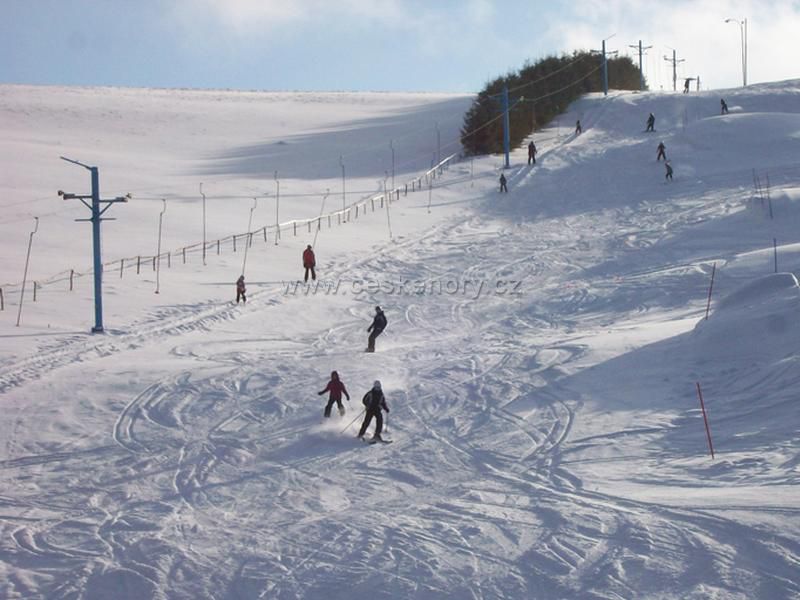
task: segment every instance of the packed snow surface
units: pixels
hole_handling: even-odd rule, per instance
[[[502,157],[453,158],[470,95],[297,93],[0,86],[1,242],[0,268],[0,597],[12,599],[441,599],[800,598],[800,287],[800,80],[696,94],[617,92],[586,96],[534,138],[539,150],[536,165],[527,165],[525,145],[511,153],[507,194],[497,191]],[[74,194],[90,194],[91,172],[61,156],[98,168],[101,199],[127,198],[108,207],[102,223],[103,332],[95,334],[90,211]],[[362,397],[379,378],[389,404],[383,445],[358,442]],[[336,369],[350,392],[345,415],[324,419],[322,390]],[[389,322],[373,354],[363,353],[375,305],[383,306]],[[301,252],[310,243],[316,251],[318,281],[302,285]],[[668,182],[655,154],[661,140],[676,175]],[[248,302],[236,304],[234,281],[246,274]],[[648,112],[656,114],[656,133],[643,132]],[[729,115],[719,115],[720,96],[732,107]]]

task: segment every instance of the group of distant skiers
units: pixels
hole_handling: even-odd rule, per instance
[[[673,169],[666,155],[666,147],[662,140],[660,141],[657,147],[657,163],[663,158],[665,162],[665,166],[666,170],[665,179],[670,181],[673,180]],[[654,132],[655,117],[653,113],[650,112],[646,122],[646,132]],[[721,115],[728,114],[729,110],[726,102],[724,99],[720,99]]]

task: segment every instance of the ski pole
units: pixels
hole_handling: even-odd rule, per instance
[[[354,423],[364,414],[365,410],[366,409],[362,409],[362,410],[346,427],[342,429],[340,433],[343,433]]]

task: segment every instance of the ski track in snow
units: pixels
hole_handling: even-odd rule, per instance
[[[315,298],[281,298],[276,286],[251,294],[246,313],[228,303],[179,307],[98,339],[80,336],[66,339],[0,370],[0,393],[39,380],[58,367],[93,361],[176,339],[170,354],[184,369],[151,384],[120,408],[105,444],[92,448],[20,456],[12,434],[1,469],[19,486],[13,495],[0,494],[0,548],[13,589],[48,598],[95,598],[117,588],[132,597],[311,598],[607,598],[662,597],[787,598],[800,596],[800,544],[789,535],[736,519],[737,506],[707,508],[648,501],[588,488],[573,456],[607,439],[641,439],[640,451],[663,444],[672,431],[667,425],[623,428],[600,435],[572,436],[591,394],[578,378],[589,355],[588,334],[610,328],[608,306],[644,323],[655,309],[672,309],[697,318],[700,307],[677,295],[688,279],[706,281],[705,259],[686,252],[671,239],[682,230],[728,213],[741,198],[710,208],[708,199],[683,197],[668,205],[622,207],[516,224],[474,214],[449,220],[358,260],[346,257],[332,267],[332,276],[369,277],[377,272],[386,280],[513,280],[524,282],[524,294],[415,294],[365,298],[362,306],[390,305],[390,324],[374,355],[352,358],[365,339],[363,312],[353,310],[326,330],[267,344],[215,344],[214,332],[258,311],[264,314],[294,301],[300,309]],[[318,425],[322,402],[308,403],[307,362],[319,357],[339,358],[353,398],[345,418]],[[378,374],[388,383],[390,446],[363,446],[353,438],[360,419],[342,431],[358,412],[364,382]],[[762,390],[776,380],[798,384],[794,363],[779,374],[736,369],[730,390]],[[551,158],[570,159],[570,143],[561,143],[540,154],[540,164]],[[520,167],[508,178],[516,187],[539,178],[535,170]],[[607,116],[611,102],[583,121],[587,130]],[[796,507],[776,507],[778,514],[796,520]],[[196,332],[209,332],[210,340],[187,339]]]

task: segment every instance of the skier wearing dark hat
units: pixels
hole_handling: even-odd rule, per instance
[[[385,315],[380,306],[376,306],[375,309],[376,313],[372,323],[366,331],[371,332],[368,339],[368,346],[366,350],[368,352],[375,352],[375,340],[384,330],[387,324],[387,320]]]
[[[383,441],[381,434],[383,427],[383,421],[382,410],[389,412],[389,408],[381,388],[381,382],[377,379],[373,385],[372,389],[365,394],[362,401],[365,407],[365,417],[357,437],[362,439],[373,417],[375,418],[376,424],[375,431],[372,437],[373,441]]]
[[[317,394],[322,395],[329,391],[329,399],[324,411],[324,417],[329,419],[334,402],[337,404],[340,416],[344,416],[345,410],[341,398],[344,393],[349,403],[350,397],[346,389],[344,384],[339,378],[338,371],[331,371],[331,378],[326,387]]]

